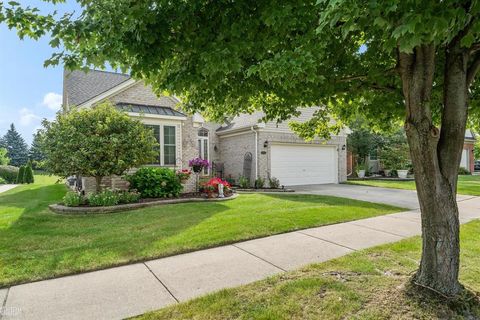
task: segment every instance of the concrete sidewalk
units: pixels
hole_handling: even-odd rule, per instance
[[[5,192],[18,186],[19,185],[13,184],[3,184],[5,185],[0,185],[0,193]]]
[[[312,263],[326,261],[362,249],[382,244],[398,241],[421,233],[419,210],[414,210],[384,216],[287,233],[205,250],[114,268],[15,286],[0,291],[0,304],[3,300],[2,319],[119,319],[140,314],[209,293],[221,289],[249,283]],[[459,202],[462,223],[480,218],[480,197]]]

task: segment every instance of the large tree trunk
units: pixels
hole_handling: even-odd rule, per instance
[[[456,199],[456,184],[466,124],[466,57],[459,52],[448,49],[445,69],[444,104],[441,131],[434,126],[430,106],[431,93],[435,68],[435,46],[420,46],[411,54],[399,53],[399,66],[402,79],[406,110],[406,118],[405,127],[415,174],[416,183],[422,218],[422,256],[420,266],[415,278],[416,283],[447,296],[456,296],[461,289],[458,279],[459,263],[459,220]]]
[[[96,191],[97,193],[101,192],[101,184],[103,177],[101,176],[97,176],[95,177],[96,187]]]

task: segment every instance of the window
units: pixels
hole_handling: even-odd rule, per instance
[[[151,129],[158,144],[159,145],[155,148],[155,152],[156,150],[158,155],[156,158],[151,164],[156,164],[160,165],[161,164],[161,160],[160,137],[160,126],[158,125],[145,125],[145,127]]]
[[[197,134],[198,136],[198,141],[197,139],[199,153],[199,157],[205,160],[209,160],[209,139],[208,141],[209,132],[206,128],[202,128],[200,129],[199,129]],[[204,175],[208,175],[210,169],[206,168],[205,168],[203,172]]]
[[[175,165],[176,163],[176,141],[175,126],[165,126],[163,127],[164,137],[163,141],[164,143],[163,147],[164,149],[164,165]]]
[[[176,127],[167,125],[145,125],[145,127],[151,129],[158,144],[159,144],[156,149],[158,156],[151,164],[160,165],[176,165]]]

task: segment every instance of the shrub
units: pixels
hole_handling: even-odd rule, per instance
[[[227,175],[229,176],[224,180],[226,181],[231,185],[235,185],[235,180],[231,175]]]
[[[261,177],[257,177],[257,180],[256,178],[254,185],[255,183],[255,188],[260,189],[264,187],[265,185],[265,179],[264,179]]]
[[[6,184],[7,183],[5,179],[1,177],[0,178],[0,184]]]
[[[24,181],[25,175],[25,166],[21,166],[19,169],[18,174],[16,179],[16,183],[18,184],[22,184],[25,183],[25,179]]]
[[[88,204],[92,206],[111,206],[116,205],[119,203],[120,199],[119,193],[113,191],[109,189],[106,189],[102,191],[97,193],[91,193],[87,195]]]
[[[239,184],[240,188],[247,189],[245,188],[250,188],[250,183],[249,179],[243,176],[240,176],[239,179]]]
[[[139,169],[138,171],[133,174],[126,177],[126,180],[130,182],[130,188],[136,190],[140,193],[142,198],[165,198],[178,197],[183,188],[183,187],[179,179],[174,170],[167,168],[144,167]]]
[[[70,191],[66,193],[62,200],[64,205],[70,207],[76,207],[83,203],[84,201],[83,196],[76,192]]]
[[[26,168],[25,166],[24,179],[24,183],[25,183],[29,184],[34,182],[34,176],[32,167],[31,162],[28,162]]]
[[[0,177],[4,179],[7,183],[15,183],[19,172],[19,168],[17,167],[6,165],[0,165]]]
[[[270,188],[272,188],[276,189],[280,187],[280,183],[279,179],[275,178],[276,177],[271,177],[269,180],[269,184]]]
[[[120,204],[122,204],[135,203],[139,201],[141,197],[141,194],[138,192],[134,190],[132,191],[120,191],[117,193],[119,198],[118,199]]]
[[[458,171],[458,174],[461,175],[471,175],[471,172],[465,168],[464,167],[460,167]]]

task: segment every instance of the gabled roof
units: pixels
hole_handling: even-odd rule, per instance
[[[465,140],[470,140],[474,141],[476,140],[476,136],[474,132],[472,130],[468,129],[466,129],[465,134]]]
[[[68,101],[68,104],[77,106],[113,88],[130,79],[129,75],[125,74],[96,70],[88,70],[87,72],[79,70],[71,71],[64,70],[64,101]]]
[[[118,109],[122,111],[129,112],[145,114],[149,114],[165,116],[186,117],[186,115],[173,109],[169,107],[160,106],[144,105],[140,104],[124,103],[118,103],[114,106]]]
[[[259,124],[264,115],[264,113],[260,111],[256,111],[251,114],[242,114],[233,118],[228,124],[223,125],[215,131],[219,132],[228,131],[244,128],[248,128]]]

